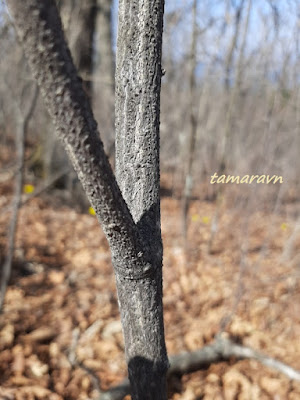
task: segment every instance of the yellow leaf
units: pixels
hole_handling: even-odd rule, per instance
[[[30,194],[34,192],[35,188],[33,185],[29,184],[25,184],[23,187],[23,193],[28,194]]]
[[[202,217],[202,222],[205,224],[209,224],[210,220],[211,219],[207,216],[203,216],[205,217]]]
[[[192,221],[195,222],[199,220],[199,214],[196,214],[192,215]]]
[[[282,223],[281,225],[281,229],[284,231],[286,231],[288,227],[288,224],[286,223]]]
[[[89,207],[89,214],[92,215],[96,215],[95,210],[94,211],[93,207]]]

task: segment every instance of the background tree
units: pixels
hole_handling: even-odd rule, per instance
[[[14,255],[16,232],[18,223],[19,211],[21,204],[21,200],[23,188],[25,164],[25,141],[28,128],[28,125],[34,111],[38,94],[37,85],[33,89],[32,99],[28,101],[28,110],[22,111],[21,99],[16,105],[18,117],[15,142],[17,150],[17,164],[15,188],[12,217],[9,227],[8,236],[7,255],[6,253],[5,261],[1,269],[0,303],[0,313],[1,313],[5,297],[7,286],[11,276],[12,264]],[[19,97],[24,97],[24,93],[28,93],[24,87]]]
[[[97,121],[101,121],[101,136],[109,156],[113,153],[115,139],[114,130],[114,126],[115,120],[114,116],[115,84],[115,60],[113,38],[113,19],[112,10],[113,0],[98,0],[96,6],[96,19],[94,41],[93,81],[93,109]]]

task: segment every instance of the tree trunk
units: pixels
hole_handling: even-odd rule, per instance
[[[243,63],[243,59],[247,36],[250,16],[252,3],[252,0],[248,0],[248,4],[246,18],[236,66],[236,72],[234,81],[231,86],[231,91],[229,85],[232,66],[233,66],[234,50],[237,46],[238,41],[238,37],[240,34],[240,28],[243,9],[246,0],[242,0],[236,12],[235,27],[235,33],[232,40],[226,66],[226,73],[225,96],[227,96],[226,114],[224,127],[224,132],[221,155],[221,160],[219,174],[223,174],[227,172],[228,167],[232,167],[233,161],[230,156],[232,152],[231,148],[233,139],[232,136],[233,127],[236,103],[237,98],[240,93],[242,79]]]
[[[142,3],[137,0],[120,0],[116,66],[116,175],[122,193],[140,233],[146,253],[150,256],[149,261],[155,272],[150,279],[142,281],[119,281],[118,290],[121,307],[121,313],[125,339],[127,343],[126,356],[129,363],[129,374],[134,398],[153,399],[165,399],[165,377],[167,361],[164,339],[162,304],[162,246],[160,225],[159,164],[159,124],[160,102],[162,31],[164,0],[149,0]],[[143,398],[137,394],[143,391]]]
[[[32,97],[27,105],[28,109],[24,112],[21,108],[20,104],[17,104],[17,118],[16,137],[15,141],[16,145],[17,158],[16,162],[17,166],[15,187],[15,191],[13,201],[13,208],[8,233],[8,237],[7,252],[4,264],[1,267],[0,301],[0,313],[2,312],[7,288],[11,275],[15,246],[16,235],[19,217],[19,210],[22,200],[22,193],[24,177],[25,153],[25,141],[29,123],[35,109],[38,96],[38,86],[35,84]]]
[[[138,400],[166,400],[166,375],[168,363],[164,338],[162,299],[162,250],[160,228],[159,182],[159,112],[163,0],[147,0],[142,8],[139,1],[120,1],[119,48],[117,75],[117,164],[118,178],[124,198],[116,181],[102,144],[87,96],[78,77],[62,32],[61,24],[54,0],[28,0],[24,2],[8,0],[9,10],[15,21],[16,29],[34,76],[38,82],[48,110],[54,122],[58,135],[65,147],[107,237],[111,251],[116,280],[125,341],[125,348],[131,385],[132,398]]]
[[[197,28],[197,0],[193,0],[193,18],[191,40],[189,75],[189,87],[190,101],[189,108],[190,130],[186,137],[186,155],[185,176],[185,180],[182,204],[182,221],[183,235],[185,248],[187,249],[188,214],[193,185],[193,167],[195,151],[198,122],[198,112],[196,102],[196,88],[197,84],[196,79],[197,55],[197,41],[198,35]]]
[[[225,77],[224,82],[225,90],[226,94],[228,92],[230,88],[231,78],[232,69],[234,57],[234,53],[236,48],[239,36],[241,21],[242,13],[244,5],[245,0],[241,0],[239,5],[237,6],[235,14],[235,18],[234,31],[231,42],[228,52],[226,56],[225,65]]]

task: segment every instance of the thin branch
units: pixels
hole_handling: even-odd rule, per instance
[[[32,194],[26,195],[22,198],[19,208],[28,203],[29,201],[38,196],[48,189],[58,180],[71,171],[70,167],[67,167],[61,171],[58,172],[48,179],[47,180],[46,182],[39,185]],[[0,210],[0,215],[13,211],[13,205],[9,205]]]
[[[245,239],[241,247],[241,256],[239,266],[239,271],[238,280],[232,305],[231,310],[221,321],[220,326],[220,334],[222,334],[226,329],[231,322],[237,311],[242,298],[245,293],[245,287],[244,283],[245,273],[247,265],[248,246],[249,238],[249,234],[248,227],[249,217],[248,215],[244,228],[242,232],[242,237]]]
[[[75,328],[72,333],[72,341],[68,353],[67,357],[70,364],[72,368],[78,367],[85,371],[90,377],[92,381],[94,388],[100,396],[102,392],[101,387],[101,383],[100,379],[94,371],[90,368],[85,365],[83,361],[79,361],[76,354],[78,343],[83,337],[85,334],[85,337],[89,336],[91,331],[98,328],[102,321],[97,321],[91,326],[81,335],[79,329]]]
[[[126,377],[122,383],[101,394],[98,398],[98,400],[121,400],[130,393],[130,384],[128,379]]]
[[[287,240],[284,246],[280,260],[283,263],[289,261],[291,258],[294,250],[295,244],[295,242],[298,237],[300,233],[300,215],[297,220],[292,233],[288,239]]]

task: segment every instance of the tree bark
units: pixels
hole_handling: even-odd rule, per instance
[[[119,0],[119,15],[116,68],[116,176],[123,195],[142,238],[144,248],[150,256],[150,264],[155,271],[152,277],[142,282],[119,281],[118,288],[120,303],[125,305],[120,307],[125,339],[127,343],[126,356],[129,363],[129,377],[132,387],[133,398],[141,398],[135,395],[144,390],[143,399],[166,399],[165,377],[167,368],[167,361],[164,337],[162,306],[162,246],[160,225],[159,164],[159,129],[161,70],[161,54],[164,0],[149,0],[142,3],[137,0]],[[133,294],[128,297],[128,291]]]
[[[116,280],[125,341],[125,348],[131,385],[132,399],[166,399],[166,375],[168,364],[164,336],[162,301],[162,250],[160,228],[159,183],[159,109],[161,66],[160,62],[163,10],[163,0],[147,1],[142,7],[139,1],[120,1],[119,42],[120,52],[118,58],[117,77],[117,90],[118,178],[124,198],[116,181],[102,144],[87,96],[78,77],[63,35],[60,19],[54,0],[28,0],[24,2],[8,0],[9,10],[14,19],[17,32],[34,76],[38,83],[59,137],[62,141],[107,237],[111,251]]]
[[[86,0],[83,2],[79,0],[56,0],[59,10],[63,27],[75,66],[79,74],[83,80],[84,87],[91,99],[92,97],[94,85],[93,79],[93,40],[95,32],[96,10],[96,0]],[[60,171],[64,170],[70,165],[64,151],[63,147],[49,131],[53,128],[50,123],[46,132],[45,145],[45,157],[47,161],[46,175],[48,178]],[[70,168],[70,172],[64,175],[60,180],[60,185],[68,191],[69,199],[75,200],[76,204],[86,209],[88,205],[85,196],[79,183],[73,168]]]

